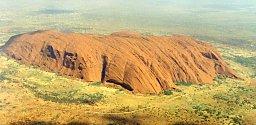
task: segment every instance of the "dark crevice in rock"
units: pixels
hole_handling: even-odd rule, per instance
[[[157,76],[156,79],[159,84],[163,89],[164,87],[161,82],[159,78]]]
[[[211,59],[218,60],[218,58],[215,54],[211,52],[206,52],[208,53],[202,53],[204,57]]]
[[[107,56],[104,55],[103,58],[102,70],[101,75],[101,82],[104,83],[106,73],[107,61]]]
[[[52,59],[56,59],[56,55],[55,55],[53,47],[51,45],[47,45],[46,51],[46,55],[49,57],[54,58]]]
[[[57,50],[56,49],[57,58],[60,58],[61,56],[60,52]]]
[[[75,63],[77,59],[77,54],[76,53],[74,54],[70,52],[66,52],[65,50],[64,54],[63,65],[64,66],[67,68],[69,68],[73,70],[75,69]]]

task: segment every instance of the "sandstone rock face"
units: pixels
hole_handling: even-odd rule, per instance
[[[214,78],[218,75],[228,77],[238,78],[239,76],[225,63],[217,50],[210,45],[188,37],[182,36],[144,36],[140,34],[129,32],[121,32],[108,35],[76,34],[67,34],[55,31],[39,31],[35,32],[23,34],[11,37],[4,47],[3,45],[3,50],[7,55],[24,63],[37,66],[43,69],[53,71],[62,74],[82,79],[86,81],[93,81],[110,82],[121,86],[136,93],[161,93],[163,90],[175,88],[174,82],[212,83]]]

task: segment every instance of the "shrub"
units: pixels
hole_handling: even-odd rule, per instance
[[[99,86],[103,84],[100,82],[96,82],[94,83],[90,84],[93,86]]]
[[[252,109],[256,109],[256,104],[253,104],[253,105]]]
[[[72,100],[75,102],[84,103],[93,104],[99,101],[104,98],[104,95],[98,92],[97,93],[91,94],[84,94],[79,98]]]
[[[164,90],[163,94],[166,95],[172,95],[174,93],[172,91],[168,90]]]
[[[235,116],[230,118],[232,119],[231,123],[235,124],[239,124],[240,125],[244,124],[244,120],[243,120],[242,116]]]
[[[176,82],[174,83],[178,86],[191,86],[193,84],[190,82]]]
[[[221,100],[225,101],[229,101],[229,97],[222,94],[215,94],[214,96],[213,94],[213,99]]]

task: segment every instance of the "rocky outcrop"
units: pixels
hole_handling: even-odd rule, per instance
[[[121,86],[131,91],[141,93],[160,93],[166,89],[171,89],[175,87],[174,82],[212,83],[214,78],[218,75],[228,77],[238,78],[238,75],[225,63],[217,50],[209,44],[184,36],[144,36],[140,34],[128,32],[121,32],[108,35],[76,34],[69,34],[53,31],[36,31],[38,32],[27,33],[11,37],[4,47],[3,45],[3,50],[7,55],[24,63],[37,66],[43,69],[49,70],[88,81],[93,81],[110,82]]]

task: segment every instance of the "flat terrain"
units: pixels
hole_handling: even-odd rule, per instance
[[[220,78],[216,78],[214,84],[198,85],[185,84],[180,83],[177,89],[168,95],[161,94],[159,95],[147,95],[143,94],[133,95],[120,88],[115,89],[106,87],[98,83],[86,83],[76,79],[71,79],[60,76],[54,73],[46,72],[34,67],[25,66],[13,60],[8,58],[1,54],[0,59],[0,124],[177,124],[175,125],[185,124],[256,124],[256,93],[255,72],[252,67],[247,67],[235,61],[235,57],[240,57],[249,58],[254,56],[256,52],[246,51],[242,49],[234,50],[223,45],[219,45],[219,49],[231,67],[237,71],[245,80],[239,80]],[[253,64],[249,60],[248,65]]]

